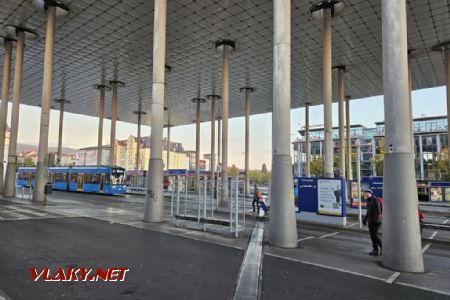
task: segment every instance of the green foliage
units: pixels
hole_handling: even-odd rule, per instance
[[[268,185],[270,182],[271,175],[269,173],[265,173],[261,171],[257,170],[249,170],[249,177],[250,181],[254,181],[258,184],[263,185]]]
[[[20,163],[18,162],[17,164],[17,168],[22,167],[34,167],[36,166],[31,157],[26,157],[23,162],[24,163]]]
[[[239,176],[240,171],[239,168],[238,169],[234,163],[232,166],[228,168],[228,175],[231,176],[236,177],[234,176]]]
[[[312,159],[310,166],[310,168],[311,176],[316,177],[324,177],[324,159],[322,158],[317,158],[313,160]]]
[[[267,168],[266,163],[263,163],[261,171],[263,172],[261,173],[268,173],[268,169]]]

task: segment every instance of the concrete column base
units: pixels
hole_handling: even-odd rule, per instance
[[[383,248],[382,265],[390,269],[402,272],[424,272],[424,266],[422,252],[421,238],[418,214],[418,198],[415,178],[414,161],[414,155],[411,153],[385,153],[384,170],[384,189],[382,237]]]
[[[39,179],[36,175],[35,187],[33,191],[33,201],[36,202],[42,203],[46,201],[46,196],[44,193],[45,184],[47,183],[47,168],[45,164],[41,162],[38,162],[36,168],[37,171],[36,174],[44,174]],[[42,170],[39,173],[38,170]]]
[[[296,248],[298,244],[297,239],[297,228],[294,202],[292,165],[290,155],[279,155],[273,154],[272,169],[270,218],[270,226],[269,243],[275,246],[285,248]]]
[[[163,162],[162,158],[151,158],[149,164],[149,168],[150,172],[148,174],[147,182],[146,201],[144,215],[144,221],[149,222],[164,222],[164,209],[163,186]]]
[[[13,197],[15,196],[16,188],[15,190],[16,182],[15,183],[16,175],[16,163],[14,162],[8,162],[7,167],[5,178],[5,181],[3,195],[7,197]]]

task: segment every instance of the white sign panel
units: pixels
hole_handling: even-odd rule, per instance
[[[319,179],[317,188],[318,192],[318,213],[321,214],[331,215],[338,216],[342,216],[342,190],[341,181],[339,180]]]

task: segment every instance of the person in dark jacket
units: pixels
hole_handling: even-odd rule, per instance
[[[367,201],[367,211],[362,224],[367,225],[368,222],[369,231],[372,242],[373,247],[373,251],[368,254],[378,256],[379,253],[381,255],[382,248],[382,244],[381,240],[378,236],[378,232],[381,225],[382,209],[380,200],[375,197],[370,189],[366,189],[364,192],[364,196]]]

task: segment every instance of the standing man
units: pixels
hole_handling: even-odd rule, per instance
[[[379,199],[374,196],[372,190],[366,189],[364,192],[364,197],[367,201],[367,211],[362,224],[367,225],[367,221],[368,223],[369,231],[372,242],[373,247],[373,251],[368,254],[370,255],[377,256],[382,253],[382,244],[381,240],[378,236],[378,232],[381,225],[382,211],[382,205]]]

